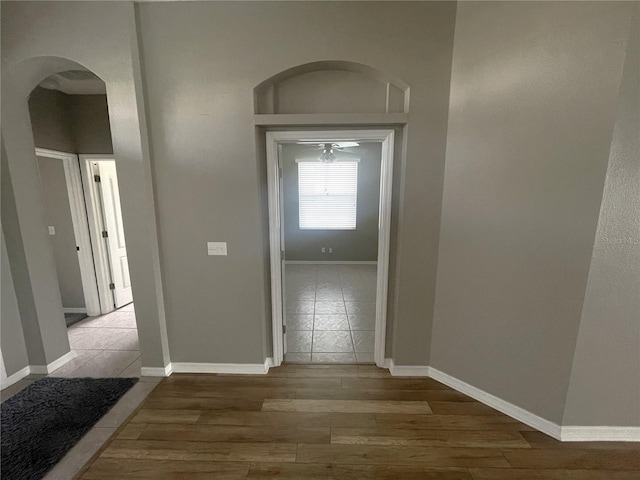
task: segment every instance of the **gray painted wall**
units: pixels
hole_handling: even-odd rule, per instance
[[[76,152],[82,154],[108,154],[113,153],[111,134],[107,101],[106,95],[69,95],[70,125],[74,140]]]
[[[29,109],[35,144],[37,147],[79,154],[108,154],[113,152],[106,95],[69,95],[58,91],[36,87],[29,98]]]
[[[640,426],[640,136],[640,97],[638,89],[640,85],[640,18],[636,3],[636,14],[629,40],[617,110],[615,126],[598,225],[593,252],[563,421],[564,425],[589,425]]]
[[[188,4],[168,3],[141,3],[137,5],[147,108],[156,184],[169,336],[172,362],[261,363],[270,353],[268,262],[268,235],[263,214],[266,200],[265,164],[256,153],[256,132],[253,126],[253,88],[261,82],[290,67],[320,60],[345,60],[370,65],[398,77],[411,85],[411,125],[403,153],[397,157],[398,181],[405,195],[394,219],[397,228],[392,275],[394,307],[389,321],[393,328],[388,347],[396,340],[395,357],[398,364],[423,364],[427,363],[435,277],[455,4],[448,2],[367,3],[353,2],[196,2]],[[228,257],[207,257],[206,241],[227,241]],[[331,25],[332,35],[326,35],[326,25]]]
[[[377,261],[378,245],[378,220],[380,189],[381,143],[362,143],[357,150],[360,161],[358,165],[358,184],[356,230],[300,230],[299,223],[298,167],[296,160],[317,160],[319,153],[315,147],[285,143],[282,147],[283,175],[285,256],[285,260],[328,261]],[[333,253],[321,254],[321,247],[333,248]]]
[[[21,321],[17,303],[14,285],[5,244],[4,232],[0,231],[0,304],[0,328],[1,332],[0,339],[3,360],[6,370],[7,375],[10,376],[25,367],[29,364]]]
[[[80,308],[85,307],[85,303],[76,244],[65,176],[63,160],[38,157],[38,163],[46,214],[46,225],[55,227],[55,235],[49,236],[53,249],[57,275],[61,293],[63,308]]]
[[[76,153],[75,143],[71,125],[71,116],[69,104],[69,95],[53,90],[36,87],[31,94],[29,100],[29,108],[35,146],[70,153]]]
[[[8,169],[11,175],[16,210],[21,218],[10,241],[9,229],[5,228],[9,257],[19,262],[19,268],[12,269],[23,323],[29,322],[40,336],[34,344],[48,363],[67,353],[69,348],[54,263],[45,224],[44,204],[40,188],[27,102],[31,90],[52,73],[85,67],[103,79],[107,85],[110,125],[113,136],[113,148],[117,164],[123,213],[143,367],[163,368],[169,362],[162,278],[160,267],[154,192],[141,79],[134,7],[131,2],[2,2],[2,134]],[[29,307],[29,316],[24,314],[22,304]],[[19,286],[16,275],[23,281]]]
[[[431,359],[429,365],[553,422],[561,423],[585,292],[608,159],[625,50],[633,4],[605,2],[459,2],[455,38],[444,194]]]
[[[15,291],[22,329],[30,365],[47,365],[47,348],[44,344],[43,335],[43,330],[50,326],[51,316],[42,321],[45,325],[41,326],[38,317],[31,287],[31,281],[26,256],[24,252],[24,243],[20,226],[11,175],[8,165],[3,132],[0,151],[1,155],[0,198],[2,229]],[[51,348],[56,349],[63,343],[63,339],[55,338]],[[50,244],[44,244],[42,248],[46,252],[52,253]],[[19,330],[12,330],[12,333],[6,333],[2,330],[2,334],[19,336]],[[60,328],[65,324],[61,314],[60,319]],[[43,230],[47,228],[42,218]],[[68,337],[64,328],[64,338]],[[38,192],[41,190],[38,185]]]

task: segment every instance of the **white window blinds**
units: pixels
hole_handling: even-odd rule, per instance
[[[357,183],[358,162],[341,162],[332,163],[310,162],[298,162],[299,209],[299,229],[346,230],[356,229]]]

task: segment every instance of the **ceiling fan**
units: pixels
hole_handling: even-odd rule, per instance
[[[359,143],[351,141],[337,142],[323,142],[301,141],[297,144],[310,145],[316,145],[318,150],[322,152],[318,158],[318,160],[324,163],[332,163],[340,160],[336,155],[335,152],[348,155],[356,155],[356,153],[346,149],[358,147]]]

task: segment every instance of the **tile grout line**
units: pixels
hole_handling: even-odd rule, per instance
[[[141,358],[141,354],[139,354],[132,362],[125,367],[122,371],[118,373],[117,377],[118,377],[123,373],[132,365],[139,359]]]

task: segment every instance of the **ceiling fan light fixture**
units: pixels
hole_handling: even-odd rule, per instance
[[[323,145],[323,151],[319,157],[318,160],[324,163],[331,163],[335,161],[336,160],[336,156],[333,152],[333,145],[328,143]]]

